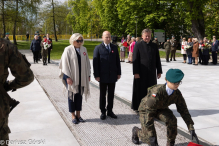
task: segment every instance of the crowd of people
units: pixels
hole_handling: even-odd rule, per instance
[[[154,125],[154,117],[166,123],[167,127],[167,146],[174,146],[177,133],[177,121],[173,113],[168,107],[171,104],[175,103],[177,107],[177,110],[182,116],[187,125],[191,135],[197,138],[193,127],[194,123],[188,110],[184,99],[178,88],[185,74],[180,69],[170,69],[166,74],[166,83],[157,86],[157,79],[161,78],[162,69],[159,52],[157,44],[151,41],[151,29],[144,29],[142,32],[142,41],[136,41],[135,38],[128,35],[126,40],[122,37],[120,51],[121,60],[120,59],[117,45],[111,43],[111,35],[109,31],[104,31],[102,37],[103,42],[98,45],[94,48],[93,59],[93,73],[95,80],[99,82],[99,107],[101,114],[99,119],[104,120],[108,117],[107,116],[117,120],[117,115],[113,112],[114,96],[117,81],[121,78],[121,63],[119,62],[124,61],[125,50],[129,56],[128,58],[128,63],[132,63],[133,67],[133,76],[134,76],[131,108],[138,113],[142,128],[133,127],[132,132],[132,142],[135,144],[139,144],[139,139],[147,144],[157,146],[158,142]],[[78,124],[87,121],[81,117],[82,105],[82,95],[84,95],[86,101],[90,94],[89,84],[91,73],[91,68],[87,50],[83,45],[84,41],[83,36],[78,33],[74,33],[69,40],[70,45],[65,48],[60,61],[59,68],[60,69],[59,76],[62,81],[64,90],[68,90],[68,105],[72,118],[72,124]]]
[[[33,55],[33,61],[34,63],[38,63],[38,60],[39,62],[41,58],[43,61],[43,65],[47,65],[47,55],[48,57],[48,63],[50,63],[50,54],[52,50],[53,45],[52,44],[52,40],[49,36],[49,34],[43,36],[43,39],[41,39],[41,37],[38,31],[37,30],[34,36],[34,38],[31,43],[30,50],[32,51]]]
[[[157,37],[155,36],[153,41],[152,42],[156,44],[158,48],[164,48],[166,53],[166,62],[175,61],[176,61],[176,51],[180,43],[181,53],[183,56],[183,63],[191,64],[196,65],[200,64],[204,65],[208,65],[209,63],[210,58],[212,58],[212,62],[211,63],[215,65],[217,64],[217,54],[219,46],[219,42],[217,39],[216,41],[216,36],[213,36],[213,37],[212,41],[207,39],[206,36],[203,40],[199,40],[196,38],[188,38],[188,40],[187,41],[185,37],[180,39],[179,44],[176,40],[174,36],[172,36],[172,39],[167,38],[167,40],[165,43],[161,42],[159,42]],[[121,42],[120,44],[119,42],[120,52],[120,56],[121,62],[125,62],[126,51],[128,60],[127,63],[132,63],[133,61],[133,52],[135,44],[141,41],[141,38],[139,37],[136,38],[129,35],[127,35],[127,38],[122,37]],[[211,57],[210,55],[210,51],[212,55]]]
[[[203,65],[207,65],[209,64],[210,54],[211,51],[212,55],[212,64],[216,65],[217,63],[217,55],[219,43],[217,39],[216,41],[216,36],[213,36],[213,41],[209,40],[205,37],[203,40],[199,40],[199,42],[197,38],[188,38],[188,40],[187,42],[185,36],[180,43],[181,45],[181,54],[183,54],[183,63],[186,63],[187,61],[187,56],[188,58],[188,64],[198,65],[198,63],[202,64]]]

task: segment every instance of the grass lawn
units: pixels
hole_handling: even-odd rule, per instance
[[[69,41],[67,40],[60,40],[57,42],[53,41],[53,50],[51,52],[51,59],[56,60],[60,59],[65,47],[69,45]],[[93,58],[93,51],[96,45],[98,45],[102,42],[89,41],[85,41],[84,45],[87,49],[90,60],[91,59]],[[17,48],[21,50],[30,49],[30,46],[31,42],[27,41],[19,41],[17,42],[18,44]],[[164,51],[160,51],[160,56],[161,58],[165,58],[166,53]],[[183,56],[179,53],[176,53],[176,57],[181,57]]]

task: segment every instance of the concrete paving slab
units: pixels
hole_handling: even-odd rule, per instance
[[[202,135],[202,138],[206,140],[211,142],[212,138],[211,135],[202,134],[200,129],[203,129],[213,126],[217,126],[218,124],[219,111],[218,108],[219,103],[218,96],[218,92],[217,88],[219,84],[218,69],[219,65],[199,65],[197,66],[185,64],[182,64],[183,58],[179,57],[174,61],[168,63],[163,59],[161,59],[162,69],[163,69],[163,73],[160,79],[158,79],[158,84],[162,84],[165,83],[165,75],[167,71],[171,68],[179,68],[184,72],[185,76],[182,84],[179,88],[183,95],[186,101],[189,110],[192,116],[195,123],[195,129],[199,129],[199,131],[197,131],[197,135]],[[132,64],[122,62],[121,64],[122,70],[122,74],[121,78],[116,85],[115,94],[124,99],[130,102],[132,101],[133,76],[132,71]],[[181,117],[175,109],[174,113],[177,117],[178,122],[178,126],[183,128],[187,131],[187,126]],[[97,80],[96,82],[92,75],[91,81],[98,85]],[[174,104],[169,107],[174,110],[176,107]],[[215,133],[212,133],[212,135],[216,135],[219,137],[219,132]],[[219,141],[215,138],[216,143],[215,144],[219,145]],[[207,113],[215,116],[204,115],[202,114]],[[207,110],[212,107],[214,109]],[[91,62],[92,65],[92,59]]]
[[[9,145],[11,146],[23,145],[21,144],[22,141],[26,143],[24,145],[28,145],[33,146],[31,145],[61,146],[59,145],[68,146],[72,146],[72,144],[79,146],[78,142],[74,137],[64,121],[56,110],[51,102],[41,87],[36,79],[29,85],[25,88],[19,89],[15,92],[9,92],[10,96],[21,102],[12,112],[9,117],[9,126],[11,130],[12,134],[9,134],[10,141]],[[9,79],[14,79],[10,73]]]

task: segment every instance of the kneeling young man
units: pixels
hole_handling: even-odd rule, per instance
[[[139,144],[139,137],[142,142],[146,143],[152,146],[158,146],[157,138],[155,129],[154,124],[154,119],[156,118],[166,123],[167,129],[167,146],[174,146],[177,133],[177,120],[172,111],[167,107],[172,104],[176,104],[177,110],[180,114],[185,122],[191,134],[192,138],[195,137],[199,144],[193,125],[194,123],[189,112],[185,101],[179,89],[178,88],[182,81],[184,74],[181,70],[177,69],[169,69],[166,74],[166,83],[164,84],[156,85],[148,88],[148,92],[147,96],[142,99],[138,110],[140,117],[139,117],[141,124],[142,130],[135,126],[132,130],[132,140],[134,144]]]

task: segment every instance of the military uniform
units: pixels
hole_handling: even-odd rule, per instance
[[[152,42],[156,44],[157,44],[158,50],[159,48],[159,44],[158,40],[153,40]]]
[[[177,43],[175,39],[171,39],[170,41],[171,45],[171,57],[170,61],[172,61],[172,57],[174,61],[176,61],[175,58],[175,56],[177,47]]]
[[[9,138],[8,134],[10,133],[10,130],[8,126],[8,118],[10,110],[10,103],[12,100],[8,94],[7,95],[7,91],[13,90],[24,87],[32,82],[34,78],[33,73],[30,68],[30,64],[29,63],[23,55],[18,51],[16,46],[13,44],[3,39],[0,39],[0,136],[1,140],[8,140]],[[14,80],[7,82],[6,81],[9,74],[8,69],[9,67],[10,69],[12,74],[15,78]]]
[[[166,61],[169,62],[169,56],[171,48],[171,43],[167,41],[167,42],[164,43],[164,46],[166,54]]]
[[[189,130],[194,130],[194,126],[193,128],[194,123],[188,110],[184,99],[181,93],[178,89],[172,93],[169,97],[166,91],[166,84],[162,84],[164,85],[157,85],[153,86],[148,89],[148,93],[146,97],[142,99],[141,103],[138,110],[139,110],[140,120],[142,128],[142,130],[139,130],[138,135],[141,140],[149,144],[149,138],[152,137],[156,137],[156,133],[154,125],[154,120],[155,118],[160,120],[166,123],[167,129],[167,140],[170,142],[175,141],[175,140],[177,133],[177,120],[173,113],[168,107],[168,106],[172,104],[176,104],[177,110],[181,115],[183,119],[186,123]]]
[[[169,81],[165,84],[161,84],[152,86],[153,87],[148,88],[148,92],[147,96],[142,99],[138,109],[140,117],[139,117],[141,124],[142,129],[140,129],[136,127],[133,128],[133,134],[132,139],[133,143],[138,144],[139,144],[139,139],[140,137],[141,141],[146,143],[150,145],[158,145],[156,132],[155,130],[154,123],[154,119],[157,119],[162,121],[166,124],[167,128],[167,146],[174,146],[177,133],[177,120],[173,113],[168,107],[172,104],[176,104],[177,110],[187,125],[188,128],[191,133],[191,135],[198,139],[193,126],[195,124],[194,123],[188,110],[185,100],[182,95],[178,87],[184,75],[182,71],[178,69],[169,69],[166,74],[166,80]],[[174,85],[175,89],[175,90],[168,88],[168,83],[170,87]]]
[[[43,61],[43,65],[47,65],[47,61],[48,49],[44,49],[44,47],[43,42],[45,41],[41,41],[41,45],[40,43],[41,47],[41,52]]]

